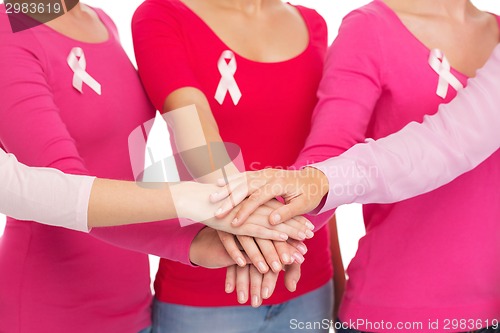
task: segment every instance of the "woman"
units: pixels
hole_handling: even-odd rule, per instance
[[[390,205],[368,205],[363,208],[367,235],[360,241],[358,251],[348,270],[349,277],[339,315],[341,331],[360,331],[379,332],[392,330],[454,332],[481,330],[488,332],[498,331],[498,316],[500,312],[499,263],[500,248],[497,241],[500,213],[498,186],[500,182],[500,156],[498,150],[476,168],[445,186],[424,195]],[[377,139],[400,129],[411,121],[421,121],[425,115],[435,113],[439,104],[451,101],[460,87],[484,64],[499,41],[498,17],[478,10],[468,1],[403,1],[388,0],[374,2],[353,12],[346,17],[327,58],[325,74],[319,90],[320,100],[315,112],[311,134],[301,155],[301,163],[305,164],[341,154],[353,145],[369,138]],[[398,327],[398,323],[410,326]]]
[[[138,9],[133,18],[134,43],[140,76],[155,107],[165,113],[188,104],[196,104],[207,140],[233,142],[241,147],[247,170],[261,169],[267,166],[286,167],[293,163],[308,133],[311,113],[316,101],[315,95],[321,74],[327,39],[325,22],[317,13],[309,9],[287,5],[278,0],[250,1],[147,0]],[[320,321],[332,315],[331,282],[332,272],[329,255],[328,230],[317,231],[315,238],[305,243],[309,246],[308,258],[303,266],[300,286],[291,285],[289,289],[296,290],[293,296],[280,283],[272,297],[264,301],[265,306],[258,310],[239,304],[229,296],[210,289],[211,285],[224,281],[224,271],[193,270],[162,259],[155,284],[156,296],[154,315],[155,329],[159,332],[213,331],[234,332],[289,332],[291,318],[303,321]],[[243,246],[258,243],[261,248],[272,246],[259,240],[238,238]],[[279,262],[270,260],[268,264],[275,273],[279,271]],[[251,305],[260,305],[259,296],[252,292]],[[178,128],[175,139],[182,142],[182,128]],[[238,303],[246,303],[246,295],[240,295]],[[263,269],[267,268],[263,260],[256,264]]]
[[[127,143],[129,134],[139,125],[152,118],[154,113],[142,89],[136,72],[119,44],[115,28],[110,19],[101,11],[92,9],[80,3],[66,14],[50,22],[13,34],[3,5],[0,16],[0,87],[2,94],[0,132],[0,142],[7,151],[15,153],[21,162],[31,166],[53,167],[69,173],[128,180],[133,180]],[[102,331],[135,333],[149,329],[151,299],[147,252],[191,264],[190,246],[195,238],[203,237],[206,244],[214,244],[216,233],[197,224],[180,228],[176,220],[115,228],[95,228],[88,234],[26,221],[21,222],[9,218],[0,245],[0,270],[9,273],[0,275],[0,331],[15,332],[95,332]],[[176,241],[167,245],[167,238]]]
[[[487,328],[500,312],[500,289],[497,282],[500,277],[498,264],[500,249],[494,235],[499,233],[500,197],[495,185],[500,183],[500,155],[495,153],[477,168],[445,186],[421,196],[390,205],[364,205],[364,218],[367,231],[348,270],[349,279],[339,313],[340,320],[347,323],[363,318],[366,323],[351,327],[359,331],[386,331],[389,327],[372,327],[370,323],[390,322],[395,330],[398,322],[438,323],[438,331],[448,331],[445,322],[451,318],[471,318],[477,321],[449,328],[456,332]],[[374,1],[345,17],[337,39],[330,49],[322,83],[319,90],[320,100],[315,112],[313,129],[301,156],[301,161],[317,161],[340,154],[354,144],[369,138],[377,139],[399,130],[411,121],[421,121],[426,114],[434,114],[440,104],[451,101],[461,86],[483,66],[499,41],[499,18],[480,11],[468,1],[389,1]],[[425,331],[429,327],[412,326],[409,331]]]

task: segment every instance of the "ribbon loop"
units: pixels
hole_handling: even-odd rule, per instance
[[[437,89],[436,94],[440,97],[444,99],[448,92],[448,86],[450,85],[457,91],[463,88],[462,84],[451,72],[451,68],[450,64],[448,60],[442,51],[438,49],[433,49],[430,53],[428,61],[430,66],[439,76],[439,80]]]
[[[234,104],[237,105],[242,95],[234,77],[237,69],[237,65],[235,56],[233,52],[228,50],[222,52],[217,64],[218,69],[221,76],[215,95],[217,102],[222,105],[228,91],[230,95]]]
[[[78,90],[81,93],[83,93],[83,82],[87,85],[95,92],[99,95],[101,95],[101,85],[91,76],[86,71],[86,59],[83,50],[79,47],[74,47],[70,52],[67,58],[67,62],[69,66],[74,73],[72,83],[74,88]]]

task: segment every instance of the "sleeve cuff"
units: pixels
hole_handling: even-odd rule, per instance
[[[308,165],[308,167],[312,167],[317,169],[324,173],[328,179],[329,183],[329,189],[328,193],[323,199],[320,204],[311,214],[320,214],[336,208],[341,205],[355,202],[357,198],[365,194],[368,190],[368,183],[366,180],[366,173],[358,167],[358,166],[353,160],[340,156],[318,163]]]

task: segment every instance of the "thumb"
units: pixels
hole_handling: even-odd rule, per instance
[[[311,210],[307,206],[307,202],[303,199],[301,199],[305,197],[303,196],[296,198],[288,203],[275,210],[270,214],[269,219],[270,224],[275,225],[289,220],[297,216],[305,214]]]

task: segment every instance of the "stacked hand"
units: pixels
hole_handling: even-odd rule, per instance
[[[192,183],[180,183],[171,189],[176,207],[179,216],[201,221],[210,228],[203,229],[192,243],[190,254],[191,261],[198,265],[211,268],[228,267],[225,290],[229,293],[236,290],[239,303],[247,303],[250,294],[252,306],[257,307],[273,293],[280,271],[285,270],[285,286],[291,291],[295,291],[300,277],[300,266],[308,249],[302,241],[313,237],[312,229],[315,227],[305,217],[297,216],[289,219],[278,225],[270,225],[268,216],[275,210],[280,208],[283,204],[273,199],[263,203],[247,216],[244,224],[233,224],[241,206],[237,205],[220,216],[216,218],[214,213],[219,203],[214,203],[209,200],[210,195],[217,191],[218,187],[211,185]],[[185,191],[191,193],[190,202],[182,201]],[[195,200],[193,203],[193,193],[196,193]]]
[[[329,185],[327,177],[319,170],[311,167],[307,167],[301,170],[266,169],[254,172],[247,172],[232,176],[228,181],[222,179],[217,182],[222,188],[210,196],[212,202],[222,202],[216,212],[216,216],[221,218],[227,216],[237,204],[239,208],[233,221],[233,226],[239,226],[246,222],[249,216],[260,206],[277,197],[282,197],[286,205],[278,206],[269,216],[270,225],[277,225],[297,216],[308,213],[318,207],[323,197],[328,193]]]

